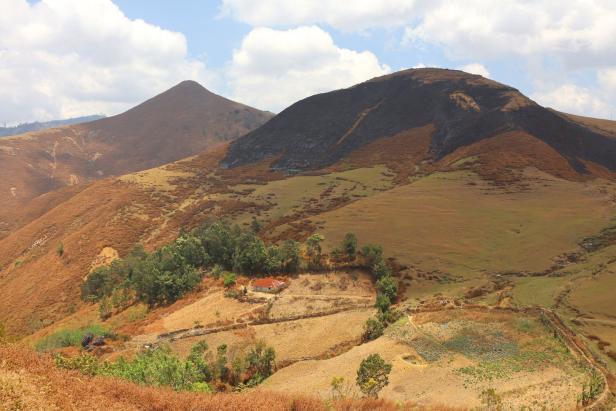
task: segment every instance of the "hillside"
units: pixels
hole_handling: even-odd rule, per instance
[[[234,142],[220,144],[194,156],[165,165],[60,190],[40,196],[23,210],[31,220],[0,241],[0,320],[13,335],[29,335],[27,342],[37,342],[63,328],[75,329],[99,322],[128,336],[109,357],[133,353],[143,347],[167,342],[174,352],[187,355],[195,343],[206,342],[212,349],[222,343],[239,350],[261,338],[276,350],[281,368],[258,389],[326,396],[333,375],[352,379],[360,360],[375,350],[394,364],[390,386],[383,391],[384,398],[398,401],[419,400],[428,408],[442,403],[479,406],[481,391],[495,385],[504,399],[517,408],[531,403],[551,409],[572,409],[589,373],[580,363],[600,364],[603,373],[616,373],[616,362],[613,306],[616,188],[610,157],[599,152],[612,150],[613,134],[593,128],[595,120],[569,116],[542,108],[509,87],[465,73],[430,69],[403,72],[300,101],[261,127]],[[254,216],[261,226],[259,236],[269,244],[289,239],[303,240],[315,232],[325,235],[324,252],[332,253],[347,232],[357,233],[360,247],[371,242],[382,245],[391,265],[396,267],[397,308],[406,314],[380,337],[367,343],[361,339],[366,319],[374,314],[375,285],[367,273],[347,267],[289,275],[290,286],[273,298],[248,292],[248,301],[229,296],[221,278],[208,274],[194,291],[170,305],[148,308],[137,304],[104,320],[99,317],[99,304],[81,301],[80,286],[94,265],[116,254],[125,258],[137,243],[150,252],[174,240],[178,234],[218,217],[227,217],[248,229]],[[384,103],[366,113],[365,106],[374,103],[372,93],[378,94]],[[410,97],[405,85],[423,93],[418,102]],[[446,381],[455,393],[429,388]],[[572,335],[565,343],[550,326]],[[365,86],[368,98],[348,97]],[[237,284],[248,285],[251,276],[238,274]],[[480,340],[485,353],[471,351]]]
[[[0,127],[0,137],[3,137],[17,135],[35,131],[43,130],[57,127],[83,123],[98,120],[106,117],[102,115],[92,115],[90,116],[86,116],[67,119],[41,122],[24,123],[11,127]]]
[[[484,145],[495,139],[501,139],[498,149],[507,150],[521,138],[530,137],[525,145],[548,146],[553,153],[527,161],[538,168],[563,158],[567,161],[558,166],[560,174],[568,174],[570,168],[581,174],[591,174],[597,166],[611,170],[616,170],[616,141],[557,114],[538,105],[513,88],[479,76],[453,70],[435,69],[410,69],[370,80],[350,88],[312,96],[296,103],[282,112],[272,121],[232,144],[222,164],[226,167],[234,167],[272,158],[272,168],[290,171],[319,169],[336,163],[355,151],[373,144],[387,144],[386,139],[406,133],[410,130],[431,125],[434,129],[420,154],[421,159],[427,158],[438,161],[464,147]],[[498,151],[492,147],[492,156]]]
[[[154,167],[196,154],[205,149],[234,139],[259,126],[270,118],[271,114],[254,109],[213,94],[195,82],[185,81],[165,92],[119,115],[88,123],[62,127],[7,138],[0,140],[0,191],[4,200],[0,208],[0,236],[4,235],[13,228],[26,222],[15,210],[23,207],[40,195],[68,186],[82,184],[93,180]]]

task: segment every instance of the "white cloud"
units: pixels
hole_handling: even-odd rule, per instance
[[[268,28],[255,28],[244,38],[240,48],[234,51],[232,60],[229,65],[228,79],[235,98],[259,108],[278,111],[298,100],[317,93],[350,86],[376,76],[390,72],[390,68],[380,63],[373,53],[366,51],[360,52],[338,47],[328,33],[315,26],[303,26],[294,29],[284,30],[276,30]]]
[[[584,114],[596,117],[608,117],[610,114],[610,106],[605,100],[590,89],[578,86],[574,84],[566,84],[557,88],[541,92],[535,93],[530,97],[540,104],[546,106],[551,107],[557,110],[575,114]]]
[[[486,78],[490,78],[490,73],[484,65],[479,63],[471,63],[457,68],[468,73],[481,75],[482,76]]]
[[[256,26],[288,27],[318,23],[326,23],[338,29],[346,31],[359,31],[373,27],[385,27],[400,26],[408,23],[416,13],[424,8],[423,4],[431,4],[425,0],[391,0],[385,1],[363,0],[346,1],[316,0],[296,0],[292,1],[284,0],[222,0],[222,14],[231,16],[237,20]]]
[[[202,62],[188,58],[186,40],[183,34],[169,31],[142,21],[129,19],[109,0],[43,0],[31,5],[25,0],[4,0],[0,17],[0,102],[0,121],[16,122],[66,117],[97,113],[116,114],[186,78],[208,83],[210,77]]]

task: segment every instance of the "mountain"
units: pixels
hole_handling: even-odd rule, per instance
[[[157,166],[196,154],[205,149],[234,139],[259,126],[272,117],[271,113],[264,112],[229,100],[210,92],[194,81],[185,81],[163,93],[119,115],[87,123],[33,132],[0,140],[0,192],[5,200],[0,207],[0,236],[19,224],[15,211],[38,196],[67,186],[74,185],[114,175],[120,175]]]
[[[430,126],[434,128],[423,156],[436,163],[461,148],[479,145],[491,139],[507,136],[502,142],[504,149],[516,143],[515,138],[531,139],[533,146],[541,143],[550,147],[554,155],[561,156],[577,174],[593,173],[588,167],[598,166],[612,171],[616,170],[616,140],[537,104],[513,88],[482,77],[454,70],[436,69],[410,69],[370,80],[347,89],[316,95],[297,102],[279,114],[271,121],[232,144],[221,164],[225,167],[235,167],[272,158],[271,168],[288,171],[313,170],[332,165],[357,150],[378,141],[386,144],[386,139],[420,127]],[[538,158],[532,162],[539,166],[552,163],[552,159]]]
[[[72,125],[93,121],[105,118],[105,115],[92,115],[88,116],[85,116],[60,120],[55,120],[44,122],[23,123],[13,127],[0,127],[0,137],[12,136],[26,133],[34,131],[38,131],[56,127]]]

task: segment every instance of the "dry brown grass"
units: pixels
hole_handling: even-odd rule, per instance
[[[384,400],[361,399],[357,400],[344,400],[335,402],[330,409],[325,402],[314,397],[266,392],[251,392],[235,394],[213,394],[181,393],[162,388],[144,387],[114,379],[97,377],[91,378],[77,372],[57,369],[49,357],[39,355],[23,347],[16,345],[1,345],[0,350],[0,410],[64,410],[87,409],[168,411],[205,411],[209,410],[226,411],[248,410],[261,411],[297,410],[302,411],[318,411],[332,409],[340,411],[363,410],[375,410],[392,411],[418,409],[409,404],[399,406]],[[453,408],[437,407],[431,410],[448,410]]]

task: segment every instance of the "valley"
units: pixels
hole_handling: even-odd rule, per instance
[[[355,380],[361,362],[376,352],[391,366],[388,383],[379,394],[380,410],[400,404],[409,409],[477,408],[497,399],[507,409],[569,409],[614,406],[616,385],[616,313],[613,305],[616,197],[612,151],[616,146],[610,125],[553,112],[539,106],[511,87],[455,70],[419,69],[405,71],[300,101],[254,131],[231,137],[171,157],[108,173],[81,183],[33,195],[18,212],[23,218],[0,239],[0,318],[9,336],[43,352],[61,354],[71,377],[84,366],[70,362],[89,355],[74,341],[61,342],[67,334],[83,337],[93,325],[112,335],[91,359],[100,372],[84,378],[100,381],[131,371],[114,369],[151,355],[170,355],[169,361],[190,361],[195,348],[207,346],[208,367],[215,367],[223,351],[228,370],[187,387],[217,394],[176,393],[179,405],[227,396],[240,400],[267,395],[286,405],[292,398],[312,410],[331,400],[335,409],[355,409],[363,394]],[[260,365],[249,360],[261,344],[276,353],[265,375],[257,374]],[[265,278],[286,284],[278,293],[259,292],[253,282]],[[346,108],[333,127],[328,112],[340,104]],[[349,232],[357,235],[352,257],[344,254]],[[295,268],[288,268],[288,248],[289,243],[297,247]],[[47,378],[58,378],[47,363],[40,364]],[[140,396],[154,395],[154,388],[135,387]],[[19,365],[12,365],[3,378],[12,379]],[[580,140],[590,148],[581,151]]]

